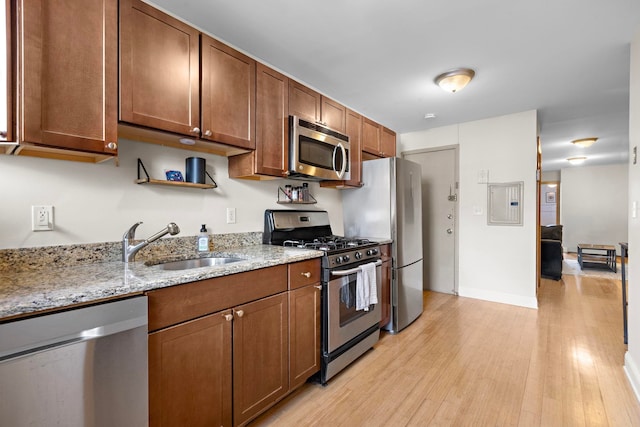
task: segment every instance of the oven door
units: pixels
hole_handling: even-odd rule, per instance
[[[371,305],[369,311],[356,310],[356,280],[358,267],[348,267],[343,270],[331,270],[331,278],[327,287],[327,348],[324,350],[330,353],[352,340],[365,331],[381,321],[381,303]],[[381,298],[381,260],[376,260],[376,284],[378,298]]]

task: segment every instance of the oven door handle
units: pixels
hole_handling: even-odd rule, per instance
[[[355,268],[344,270],[331,271],[331,275],[338,276],[343,276],[353,274],[358,272],[359,271],[359,267],[355,267]],[[383,261],[379,260],[375,262],[376,267],[381,266]]]

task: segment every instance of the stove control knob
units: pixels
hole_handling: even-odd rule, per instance
[[[354,255],[357,260],[360,260],[362,257],[362,253],[358,251],[357,253],[356,251]]]
[[[338,264],[341,264],[343,260],[342,257],[338,256],[335,258],[335,262]]]
[[[378,249],[376,248],[372,249],[367,250],[366,254],[369,256],[376,255],[378,254]]]
[[[348,262],[350,260],[350,256],[348,255],[346,255],[342,257],[344,262]]]

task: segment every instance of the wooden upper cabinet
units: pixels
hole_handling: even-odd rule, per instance
[[[363,118],[362,139],[362,151],[379,156],[380,152],[381,128],[379,124],[365,117]]]
[[[120,0],[120,120],[128,123],[195,137],[199,135],[200,118],[199,73],[199,31],[139,0]]]
[[[309,88],[293,80],[289,81],[289,114],[294,115],[312,122],[319,122],[321,119],[321,95]]]
[[[255,149],[255,125],[256,77],[256,61],[220,42],[206,35],[202,35],[201,52],[202,75],[201,86],[201,105],[202,109],[201,130],[203,138],[244,148]]]
[[[382,127],[380,145],[380,150],[382,157],[396,157],[396,133],[386,127]]]
[[[373,155],[377,157],[396,157],[396,133],[389,129],[365,117],[363,120],[363,130],[362,151]]]
[[[288,146],[289,124],[288,120],[289,110],[289,78],[262,64],[256,63],[256,144],[255,151],[247,153],[229,157],[229,178],[240,178],[265,179],[272,177],[282,177],[288,166]]]
[[[297,116],[309,121],[321,124],[342,133],[346,132],[346,107],[295,81],[291,80],[289,88],[289,114]]]
[[[347,109],[346,116],[346,133],[349,137],[350,151],[349,149],[350,167],[350,180],[346,181],[324,181],[320,182],[320,187],[347,188],[360,187],[362,184],[362,140],[363,118],[361,115],[351,110]]]
[[[22,104],[19,120],[21,128],[20,141],[55,148],[113,155],[117,154],[117,48],[118,2],[114,0],[99,0],[88,2],[81,0],[20,0],[19,5],[19,50],[20,97]]]
[[[342,105],[328,98],[323,96],[321,106],[321,120],[324,125],[339,132],[346,133],[346,108]]]

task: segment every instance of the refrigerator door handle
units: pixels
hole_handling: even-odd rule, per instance
[[[405,264],[401,266],[395,267],[393,267],[393,270],[398,270],[403,268],[408,267],[417,263],[423,261],[423,258],[421,258],[417,260],[408,264]]]

